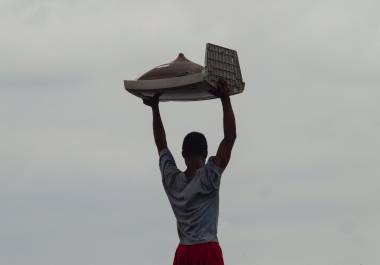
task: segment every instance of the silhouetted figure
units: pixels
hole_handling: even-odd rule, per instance
[[[206,137],[198,132],[190,132],[184,139],[182,147],[182,155],[185,161],[187,168],[185,172],[179,170],[172,155],[167,146],[165,132],[160,115],[159,106],[159,94],[151,99],[143,99],[144,103],[152,108],[153,116],[153,129],[155,142],[159,153],[159,163],[162,176],[162,182],[177,221],[177,229],[180,241],[175,254],[173,265],[219,265],[224,264],[221,249],[218,242],[217,233],[219,206],[219,189],[221,176],[229,161],[231,153],[236,137],[236,130],[235,119],[228,92],[227,83],[223,80],[219,80],[216,91],[211,92],[221,99],[223,110],[223,116],[224,138],[221,142],[215,156],[212,156],[205,162],[208,154]]]

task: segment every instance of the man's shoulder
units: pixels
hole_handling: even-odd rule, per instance
[[[207,161],[207,162],[204,167],[207,170],[205,171],[210,171],[219,175],[221,175],[223,173],[224,169],[219,166],[215,164],[214,160],[215,156],[210,156]]]
[[[166,147],[164,148],[159,151],[159,155],[160,157],[164,155],[171,155],[171,151]]]

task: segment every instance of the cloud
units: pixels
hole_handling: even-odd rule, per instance
[[[379,65],[378,4],[373,1],[292,1],[273,3],[261,1],[232,3],[225,1],[214,2],[134,1],[4,1],[0,2],[0,28],[2,35],[0,46],[0,207],[3,213],[0,225],[4,228],[0,242],[0,264],[121,264],[163,264],[172,262],[175,247],[178,242],[174,218],[160,182],[156,154],[152,134],[150,111],[138,99],[124,91],[122,80],[135,78],[157,65],[173,60],[180,51],[196,63],[203,63],[205,43],[211,42],[238,50],[246,88],[245,92],[232,98],[238,124],[238,137],[229,168],[225,172],[222,183],[219,228],[219,235],[226,263],[247,264],[295,264],[375,264],[379,259],[377,252],[380,214],[376,211],[379,191],[377,159],[380,149],[379,90]],[[190,103],[162,103],[161,110],[170,146],[181,169],[185,167],[180,155],[180,146],[185,133],[194,130],[205,132],[212,155],[223,135],[221,105],[216,100]]]

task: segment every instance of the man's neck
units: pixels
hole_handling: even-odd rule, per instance
[[[205,165],[205,159],[201,157],[196,157],[194,158],[193,158],[188,161],[187,162],[187,168],[185,172],[185,175],[189,177],[192,177],[196,174],[195,173],[197,170]]]

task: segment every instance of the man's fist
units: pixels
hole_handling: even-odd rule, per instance
[[[153,107],[157,107],[159,103],[159,98],[161,95],[161,93],[157,93],[159,94],[156,94],[152,97],[148,97],[143,99],[143,102],[144,104],[153,108]]]
[[[216,88],[209,91],[209,92],[217,97],[222,98],[228,97],[229,96],[229,92],[228,85],[226,80],[222,78],[219,78],[217,82],[217,86]]]

